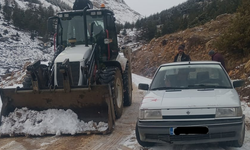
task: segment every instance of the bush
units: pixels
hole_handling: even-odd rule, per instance
[[[228,51],[229,53],[238,54],[242,56],[245,56],[249,54],[250,52],[250,1],[248,0],[241,0],[241,4],[237,11],[237,13],[234,19],[232,19],[232,21],[225,33],[221,35],[215,43],[216,48],[223,51]]]

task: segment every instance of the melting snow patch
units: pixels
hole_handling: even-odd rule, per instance
[[[245,96],[247,97],[243,97],[243,99],[249,99],[249,96]]]
[[[243,112],[244,115],[245,113],[245,121],[246,125],[250,128],[250,107],[247,106],[249,105],[245,102],[242,102],[241,104]]]
[[[10,113],[8,117],[2,117],[2,123],[0,127],[0,133],[4,135],[19,134],[25,134],[39,136],[46,134],[55,134],[53,135],[69,134],[73,135],[79,133],[87,132],[92,131],[97,131],[101,132],[107,130],[108,128],[108,124],[103,122],[99,122],[98,124],[92,121],[87,122],[81,121],[79,120],[77,115],[71,110],[70,109],[66,110],[67,111],[61,109],[59,110],[55,109],[51,109],[43,111],[38,111],[28,110],[27,108],[24,108],[20,109],[16,109],[14,112]]]
[[[138,145],[135,135],[135,131],[133,131],[128,137],[121,142],[123,146],[124,144],[124,146],[129,148],[132,149],[136,149],[136,145]]]

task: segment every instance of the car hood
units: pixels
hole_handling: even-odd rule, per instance
[[[189,89],[191,90],[170,91],[166,90],[156,91],[149,91],[144,98],[141,105],[141,109],[146,109],[177,108],[201,108],[228,107],[236,107],[240,106],[240,102],[239,97],[235,89],[215,89],[205,90]]]

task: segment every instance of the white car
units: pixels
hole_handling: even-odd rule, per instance
[[[242,111],[240,100],[238,94],[234,88],[242,86],[244,82],[243,80],[232,81],[223,67],[219,62],[209,61],[193,61],[189,62],[181,62],[164,64],[159,67],[154,76],[150,85],[146,84],[139,84],[139,89],[146,90],[148,91],[144,98],[140,107],[138,120],[136,126],[136,137],[139,144],[143,146],[152,146],[156,143],[189,144],[200,143],[223,142],[233,144],[230,146],[240,147],[243,145],[245,134],[245,117]]]

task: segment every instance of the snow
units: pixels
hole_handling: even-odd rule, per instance
[[[0,13],[0,33],[4,36],[0,39],[6,39],[6,41],[2,42],[0,42],[0,54],[1,52],[0,59],[0,75],[4,75],[7,72],[17,71],[21,69],[27,61],[28,62],[32,62],[36,60],[51,60],[54,52],[52,47],[47,47],[42,44],[45,44],[36,38],[33,40],[30,39],[30,33],[21,31],[16,29],[14,26],[10,25],[1,25],[4,24],[8,24],[3,20],[4,16]],[[8,33],[4,34],[2,34],[6,32],[4,31],[8,31]]]
[[[125,2],[114,0],[91,0],[93,4],[95,7],[99,7],[103,2],[107,8],[109,8],[114,11],[116,19],[117,19],[118,23],[122,23],[123,24],[126,22],[130,22],[130,23],[138,21],[136,20],[143,17],[137,12],[131,9]],[[71,7],[73,7],[75,0],[60,0],[65,3]],[[51,4],[44,0],[39,0],[43,5],[45,7],[49,7]],[[58,11],[60,11],[59,7],[54,6],[53,8]]]
[[[108,130],[108,124],[103,122],[96,123],[92,121],[86,122],[79,120],[77,115],[70,109],[66,110],[62,110],[50,109],[42,111],[38,111],[28,110],[26,107],[21,109],[17,109],[13,112],[8,115],[8,117],[2,117],[2,123],[0,127],[0,134],[7,135],[12,135],[13,133],[18,134],[23,134],[34,135],[39,136],[45,134],[59,135],[64,134],[69,134],[74,135],[78,133],[86,133],[90,131],[97,131],[102,132]],[[22,87],[22,84],[16,84],[12,86],[7,86],[4,88],[11,88]],[[2,101],[0,96],[0,113],[2,108]]]
[[[27,108],[23,108],[21,109],[17,109],[12,113],[10,113],[8,117],[3,117],[2,120],[2,124],[0,127],[0,133],[5,135],[18,134],[24,134],[40,136],[44,134],[61,135],[61,133],[74,135],[78,133],[81,133],[91,131],[96,131],[96,130],[101,132],[107,130],[108,128],[108,124],[103,122],[99,122],[98,124],[92,121],[86,122],[78,120],[78,116],[73,111],[69,109],[65,111],[65,110],[60,109],[60,110],[53,109],[49,109],[44,111],[39,111],[28,110]]]
[[[135,145],[137,144],[137,141],[135,137],[135,131],[132,131],[129,136],[128,136],[121,142],[123,146],[124,145],[126,147],[130,148],[131,149],[135,149]]]

